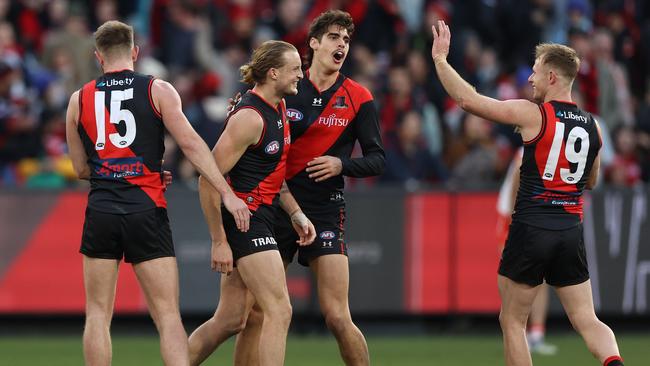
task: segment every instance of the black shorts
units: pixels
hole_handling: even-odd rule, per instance
[[[137,263],[161,257],[174,257],[175,255],[171,231],[166,208],[157,208],[141,212],[126,214],[116,214],[106,213],[87,208],[85,216],[80,253],[92,258],[115,259],[119,260],[123,259],[128,263]]]
[[[300,246],[297,244],[298,236],[291,223],[289,215],[282,210],[278,210],[278,214],[276,220],[275,230],[281,256],[285,262],[292,262],[297,251],[298,253],[298,263],[304,266],[309,266],[310,261],[320,256],[332,254],[342,254],[347,256],[347,247],[344,240],[345,207],[340,204],[333,205],[331,204],[317,209],[311,209],[303,208],[303,211],[313,224],[316,230],[316,237],[313,243],[307,246]]]
[[[266,206],[261,206],[253,214],[250,218],[249,230],[246,232],[241,232],[237,227],[233,216],[222,206],[222,220],[227,239],[233,254],[233,260],[236,261],[240,258],[252,254],[268,250],[278,250],[277,242],[274,235],[270,218],[275,214],[274,209]],[[272,214],[268,213],[273,210]]]
[[[583,229],[581,224],[571,228],[562,230],[551,230],[540,228],[519,222],[513,222],[510,227],[509,234],[501,258],[498,273],[516,282],[535,286],[539,285],[545,280],[549,285],[559,287],[579,284],[588,280],[589,276],[583,237]]]

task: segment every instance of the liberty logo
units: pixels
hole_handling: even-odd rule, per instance
[[[588,122],[588,118],[584,116],[574,113],[571,111],[558,111],[555,116],[562,118],[575,120],[581,122],[586,123]]]
[[[322,106],[322,98],[314,98],[313,101],[312,106],[320,106],[318,107]]]
[[[336,96],[335,99],[335,101],[333,105],[333,108],[347,108],[348,106],[345,101],[345,96]]]
[[[119,80],[111,79],[109,79],[101,82],[97,84],[97,87],[101,87],[122,86],[129,86],[133,84],[134,78],[127,78]]]

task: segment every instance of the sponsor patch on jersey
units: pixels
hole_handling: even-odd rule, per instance
[[[335,238],[335,233],[331,231],[323,231],[325,232],[321,232],[319,236],[320,238],[326,240],[330,240]]]
[[[333,105],[333,108],[348,108],[348,106],[345,101],[345,96],[336,96],[335,99],[335,101]]]
[[[130,157],[128,158],[122,158],[100,159],[95,160],[96,165],[95,170],[95,174],[102,177],[117,179],[144,175],[144,170],[145,166],[142,157]]]
[[[298,110],[291,108],[290,108],[286,110],[286,115],[289,120],[293,122],[301,121],[303,118],[304,117],[302,112]]]
[[[345,118],[339,118],[336,114],[332,114],[326,117],[319,117],[318,122],[319,124],[324,125],[328,127],[346,127],[349,123],[349,119]]]
[[[574,120],[580,122],[586,123],[588,122],[588,118],[584,116],[574,113],[571,111],[557,111],[556,114],[557,117]]]
[[[272,141],[265,147],[265,151],[266,153],[271,155],[275,154],[280,150],[280,146],[278,142],[279,141]]]

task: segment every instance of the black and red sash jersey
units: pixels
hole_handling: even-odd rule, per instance
[[[129,69],[105,74],[100,77],[85,84],[79,93],[80,116],[78,130],[86,152],[91,173],[90,179],[91,185],[88,200],[88,207],[98,211],[121,214],[139,212],[157,207],[166,207],[161,172],[161,167],[164,150],[164,127],[160,114],[153,104],[151,97],[151,88],[154,78],[136,73]]]
[[[229,116],[243,109],[253,109],[261,116],[264,124],[262,135],[256,144],[248,148],[228,174],[228,181],[236,195],[245,201],[251,211],[256,211],[263,206],[270,206],[277,207],[280,189],[285,178],[287,156],[291,142],[290,130],[285,116],[286,110],[284,99],[275,108],[253,91],[249,90],[242,97]]]
[[[542,116],[542,126],[538,135],[533,139],[524,143],[524,152],[520,174],[520,185],[517,196],[513,221],[518,221],[546,229],[559,230],[570,228],[582,222],[583,210],[583,191],[602,143],[595,120],[591,115],[579,109],[574,103],[554,101],[539,105]]]
[[[330,200],[332,196],[340,197],[344,188],[343,175],[354,177],[367,177],[381,174],[385,165],[385,157],[381,139],[377,114],[371,93],[364,87],[341,74],[330,88],[322,92],[310,81],[308,71],[306,77],[298,83],[298,95],[286,97],[287,107],[287,116],[290,121],[292,141],[292,145],[287,161],[287,184],[300,205],[321,204]],[[305,170],[308,162],[324,154],[340,158],[342,162],[342,175],[336,176],[321,182],[315,182]],[[361,145],[363,157],[358,158],[350,158],[356,140]]]

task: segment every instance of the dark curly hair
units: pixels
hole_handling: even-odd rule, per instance
[[[326,34],[330,26],[337,25],[347,30],[349,36],[351,36],[354,31],[354,23],[351,15],[347,12],[339,10],[328,10],[320,15],[311,23],[308,34],[307,41],[307,55],[305,56],[306,66],[309,67],[312,62],[314,53],[309,45],[310,39],[315,38],[321,42],[323,34]]]

